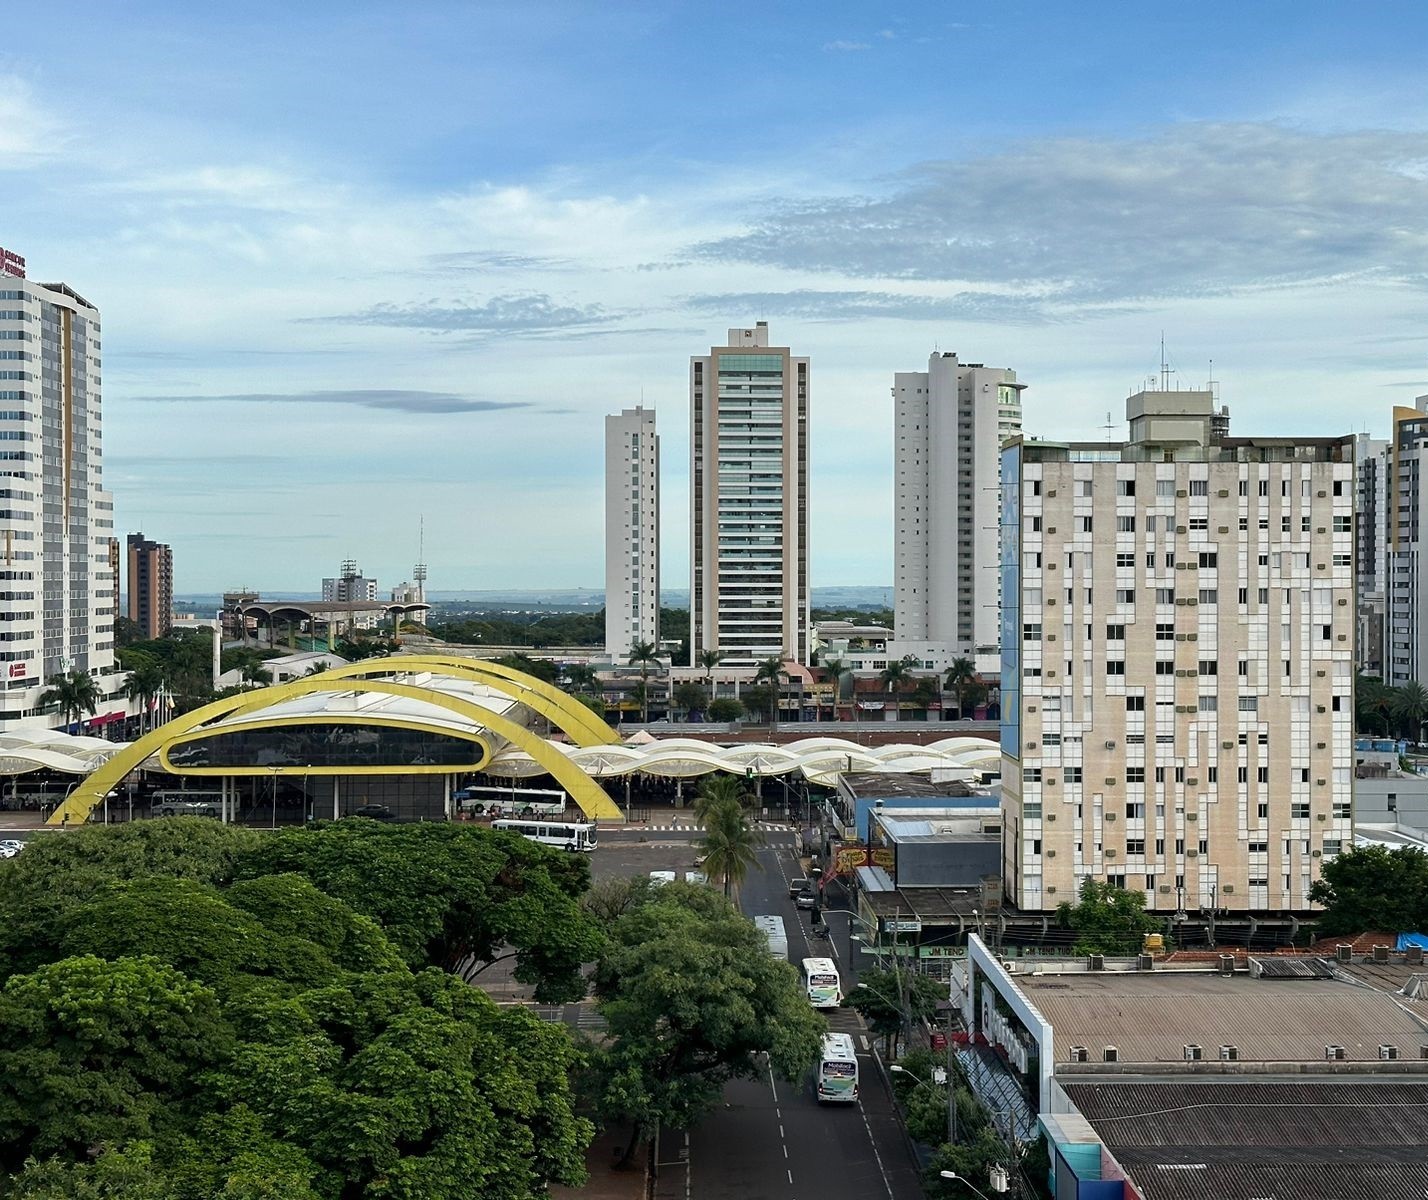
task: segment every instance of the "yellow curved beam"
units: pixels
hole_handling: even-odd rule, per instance
[[[422,655],[400,655],[364,660],[328,670],[307,678],[318,679],[350,678],[378,674],[423,671],[455,677],[473,677],[529,707],[561,729],[580,747],[620,744],[621,739],[610,726],[585,705],[554,686],[513,668],[484,660],[432,654]]]
[[[399,696],[445,708],[479,724],[527,753],[561,784],[588,817],[622,820],[623,814],[606,793],[585,771],[545,740],[519,724],[470,701],[425,688],[379,680],[365,680],[355,685],[313,676],[219,700],[181,716],[127,746],[81,782],[48,819],[48,825],[82,824],[97,805],[125,776],[157,750],[163,748],[199,726],[240,709],[251,711],[304,695],[355,690]],[[278,773],[303,774],[304,768],[282,768]]]

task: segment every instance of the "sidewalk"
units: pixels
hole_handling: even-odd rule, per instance
[[[638,1148],[630,1168],[616,1171],[612,1165],[624,1152],[628,1134],[615,1131],[597,1135],[587,1153],[588,1182],[581,1188],[570,1188],[555,1184],[550,1185],[549,1193],[553,1200],[645,1200],[647,1151],[645,1147]]]

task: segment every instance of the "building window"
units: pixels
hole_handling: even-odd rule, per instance
[[[1124,676],[1125,672],[1125,662],[1122,660],[1107,660],[1106,665],[1106,674],[1109,676]]]
[[[1124,497],[1132,497],[1136,495],[1135,481],[1132,479],[1122,479],[1117,481],[1117,495]]]
[[[1189,481],[1189,495],[1193,497],[1204,497],[1208,496],[1208,480],[1195,479]]]
[[[1135,532],[1136,526],[1136,520],[1133,515],[1117,516],[1117,532],[1124,533],[1131,533]]]
[[[1127,711],[1144,712],[1145,704],[1144,696],[1128,696],[1125,697],[1125,707]]]
[[[1218,560],[1217,552],[1213,551],[1200,552],[1198,556],[1198,564],[1201,569],[1212,569],[1217,568]]]
[[[1108,624],[1106,627],[1106,638],[1110,641],[1121,641],[1125,639],[1125,624]]]

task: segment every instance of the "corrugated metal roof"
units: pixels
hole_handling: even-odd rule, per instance
[[[1428,1030],[1389,996],[1344,982],[1311,979],[1288,981],[1202,974],[1148,972],[1017,977],[1018,985],[1053,1025],[1056,1062],[1068,1062],[1072,1045],[1086,1046],[1096,1060],[1105,1046],[1116,1046],[1119,1062],[1181,1062],[1186,1043],[1203,1046],[1205,1059],[1217,1058],[1220,1045],[1235,1045],[1242,1061],[1322,1062],[1326,1044],[1344,1045],[1348,1060],[1378,1060],[1380,1044],[1398,1045],[1402,1058],[1418,1058],[1420,1045],[1428,1044]]]
[[[1265,978],[1284,979],[1335,979],[1335,969],[1332,962],[1323,958],[1310,956],[1279,956],[1261,957],[1255,956],[1248,959],[1251,974]]]
[[[884,868],[876,866],[861,866],[854,869],[859,888],[866,892],[873,893],[892,892],[896,891],[896,886],[890,875]]]

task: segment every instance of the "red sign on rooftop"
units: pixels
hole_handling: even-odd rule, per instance
[[[7,250],[0,248],[0,273],[20,278],[25,278],[25,261],[24,257]]]

